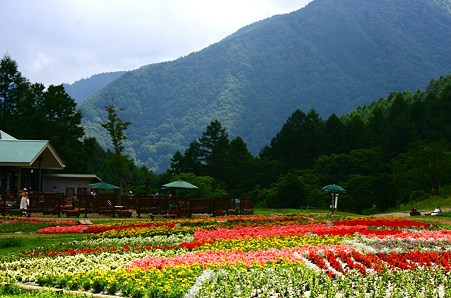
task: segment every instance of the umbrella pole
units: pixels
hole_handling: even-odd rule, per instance
[[[334,205],[335,207],[334,197],[334,193],[331,193],[331,211],[333,216],[335,214]]]
[[[332,193],[330,193],[331,198],[331,202],[330,207],[332,216],[334,213],[334,194]]]
[[[331,195],[331,199],[332,199],[331,205],[332,215],[335,215],[336,213],[337,208],[338,204],[338,198],[339,194],[337,193],[333,193],[332,191]]]

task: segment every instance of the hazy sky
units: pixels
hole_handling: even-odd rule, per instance
[[[32,82],[41,82],[47,86],[51,84],[71,83],[98,73],[122,70],[131,70],[147,64],[172,60],[204,48],[235,32],[244,26],[268,17],[297,10],[304,6],[312,0],[2,0],[0,14],[0,58],[7,54],[19,64],[19,71]]]

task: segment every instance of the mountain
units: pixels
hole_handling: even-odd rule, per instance
[[[97,74],[90,77],[82,79],[77,81],[72,84],[63,84],[66,92],[78,103],[80,103],[86,99],[90,95],[102,89],[108,84],[123,75],[127,71],[118,71],[116,72],[112,72]]]
[[[129,156],[157,171],[165,171],[175,150],[183,152],[190,142],[198,138],[211,121],[218,119],[231,137],[241,136],[254,154],[267,144],[295,109],[306,111],[313,108],[325,117],[332,113],[343,114],[395,91],[402,91],[423,89],[431,79],[450,73],[451,23],[449,1],[437,0],[314,0],[304,8],[288,14],[275,16],[247,26],[224,39],[202,50],[169,62],[147,65],[125,74],[83,102],[80,107],[85,116],[83,124],[88,135],[96,136],[102,146],[108,146],[109,137],[99,123],[105,122],[105,101],[112,102],[123,110],[119,116],[132,123],[127,131],[128,140],[126,144]]]

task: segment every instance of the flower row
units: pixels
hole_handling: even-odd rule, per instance
[[[142,259],[133,261],[130,265],[126,266],[127,269],[139,268],[143,270],[156,269],[160,269],[172,266],[183,266],[196,264],[200,264],[206,268],[213,265],[218,266],[226,264],[244,264],[247,268],[253,264],[258,264],[263,265],[269,262],[276,262],[282,260],[287,260],[291,262],[304,262],[306,258],[311,262],[327,272],[331,277],[335,276],[335,271],[344,274],[352,270],[356,270],[364,274],[368,270],[373,270],[380,271],[386,268],[395,269],[412,270],[420,267],[437,268],[441,268],[446,271],[451,270],[451,262],[446,261],[451,259],[451,252],[424,252],[416,251],[408,253],[395,253],[374,255],[372,254],[363,254],[359,252],[353,247],[345,245],[331,245],[329,246],[313,246],[284,248],[280,249],[272,248],[265,250],[250,251],[246,252],[239,250],[230,251],[212,250],[201,252],[188,253],[181,255],[177,254],[170,257],[159,257],[149,256]]]
[[[143,270],[139,269],[127,270],[119,269],[108,271],[98,269],[85,273],[68,273],[61,275],[47,275],[39,279],[40,285],[63,287],[74,290],[89,290],[95,293],[103,292],[109,294],[136,297],[236,297],[334,297],[338,296],[351,297],[451,297],[451,276],[442,270],[436,269],[416,269],[412,271],[397,270],[387,273],[363,275],[356,271],[352,271],[345,275],[338,275],[332,280],[326,272],[307,267],[303,263],[287,261],[282,259],[276,262],[269,262],[262,265],[255,263],[249,266],[239,263],[233,265],[211,266],[205,268],[198,264],[165,267],[161,269],[155,269]]]
[[[451,297],[450,265],[451,253],[451,232],[447,230],[431,230],[429,226],[403,219],[371,218],[357,218],[331,222],[317,215],[310,217],[298,216],[207,218],[185,219],[145,222],[141,221],[115,222],[87,227],[80,225],[72,227],[54,227],[45,232],[90,230],[89,239],[69,242],[36,250],[31,253],[3,259],[0,263],[0,282],[34,282],[40,285],[135,297],[303,297],[367,296],[376,297]]]

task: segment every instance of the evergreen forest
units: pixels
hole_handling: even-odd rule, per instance
[[[396,92],[341,116],[333,114],[324,119],[313,109],[306,111],[298,109],[293,112],[267,145],[256,155],[251,154],[244,140],[239,136],[232,138],[219,120],[211,121],[202,133],[183,151],[173,152],[170,166],[163,174],[155,174],[144,166],[138,166],[124,153],[120,143],[114,152],[102,148],[93,137],[87,137],[81,124],[82,116],[75,102],[65,91],[63,85],[46,87],[39,83],[31,83],[20,73],[17,63],[6,54],[0,61],[0,129],[19,139],[48,139],[66,164],[65,173],[94,173],[106,181],[120,183],[125,191],[131,189],[138,193],[159,191],[162,184],[180,177],[199,186],[198,192],[191,192],[193,196],[212,197],[217,196],[250,197],[256,206],[263,206],[272,208],[313,206],[317,208],[328,208],[329,202],[327,195],[320,188],[327,184],[339,184],[348,191],[340,197],[340,205],[347,210],[366,214],[383,211],[434,195],[445,195],[449,193],[451,180],[451,125],[449,118],[451,111],[451,74],[431,80],[425,90]],[[116,154],[123,154],[120,176],[114,167]],[[115,119],[112,123],[121,123],[121,109],[112,109]],[[124,131],[135,124],[124,122]],[[105,123],[103,127],[112,127]]]
[[[320,187],[329,184],[339,184],[348,191],[342,196],[341,203],[347,210],[369,214],[388,210],[413,201],[425,199],[432,195],[446,195],[451,189],[451,155],[450,151],[451,125],[449,118],[451,111],[451,74],[431,81],[426,90],[414,92],[393,92],[389,96],[357,109],[340,117],[334,114],[323,120],[315,110],[305,111],[294,111],[268,145],[255,157],[250,154],[243,140],[239,137],[230,140],[218,121],[211,122],[203,134],[182,153],[176,152],[171,161],[170,174],[192,173],[212,177],[224,187],[230,195],[251,197],[256,205],[274,208],[299,208],[309,206],[328,209],[329,201]]]

